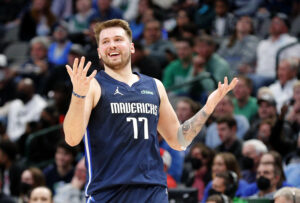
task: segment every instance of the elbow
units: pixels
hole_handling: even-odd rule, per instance
[[[65,137],[65,140],[68,145],[72,147],[74,147],[78,145],[79,143],[74,141],[74,140],[67,137]]]

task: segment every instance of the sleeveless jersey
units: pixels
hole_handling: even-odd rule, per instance
[[[156,84],[153,78],[138,73],[140,79],[131,86],[116,80],[111,77],[102,70],[95,77],[101,88],[101,96],[99,102],[92,111],[87,129],[84,136],[86,163],[88,172],[86,188],[85,192],[87,196],[105,192],[107,189],[124,185],[134,185],[145,184],[166,186],[166,176],[163,170],[163,164],[159,152],[159,146],[157,136],[157,126],[159,115],[159,111],[160,99]]]

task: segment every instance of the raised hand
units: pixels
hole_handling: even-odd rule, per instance
[[[224,79],[224,84],[221,84],[221,82],[218,83],[218,87],[215,91],[210,94],[206,103],[206,109],[207,113],[212,113],[212,112],[217,104],[222,100],[225,95],[235,87],[238,82],[238,79],[236,78],[233,79],[230,84],[228,84],[228,80],[226,76]]]
[[[88,92],[90,85],[91,80],[94,78],[97,72],[95,69],[90,76],[87,76],[87,73],[91,65],[91,64],[90,60],[85,66],[85,57],[81,57],[80,61],[80,63],[78,58],[75,59],[72,68],[68,65],[66,65],[66,68],[71,80],[73,87],[73,91],[77,94],[81,96],[86,96]]]

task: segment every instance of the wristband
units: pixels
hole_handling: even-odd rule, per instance
[[[77,97],[83,99],[87,96],[82,96],[73,91],[72,90],[72,94]]]

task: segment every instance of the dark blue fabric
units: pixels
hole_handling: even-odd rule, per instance
[[[160,185],[166,187],[166,175],[163,170],[163,164],[160,156],[157,135],[157,126],[159,115],[160,98],[158,92],[154,79],[144,75],[139,75],[140,79],[130,87],[126,84],[112,78],[103,71],[100,71],[96,76],[96,80],[100,83],[101,91],[101,97],[97,105],[92,111],[88,125],[87,132],[84,137],[86,153],[86,161],[88,172],[86,190],[86,195],[90,195],[99,197],[108,195],[107,190],[115,195],[118,195],[117,190],[110,190],[115,187],[119,188],[125,185]],[[142,104],[145,108],[140,108]],[[137,137],[133,137],[135,132]]]

